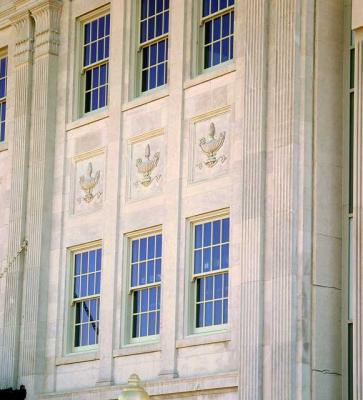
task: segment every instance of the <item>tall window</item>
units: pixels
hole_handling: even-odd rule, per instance
[[[79,252],[73,254],[73,299],[72,303],[73,315],[73,348],[77,350],[81,348],[83,349],[98,344],[99,328],[100,292],[101,279],[102,251],[100,248]]]
[[[110,33],[110,15],[107,14],[84,24],[83,29],[83,65],[82,69],[83,81],[83,112],[87,113],[105,107],[108,103],[108,79],[109,57]]]
[[[193,247],[192,251],[193,265],[193,269],[192,278],[195,303],[195,313],[194,330],[198,331],[201,328],[227,324],[228,320],[228,284],[229,276],[228,272],[229,266],[229,217],[220,219],[216,219],[194,224],[193,227]]]
[[[8,61],[7,57],[1,57],[0,60],[0,143],[5,141],[5,132],[6,112],[6,106],[7,84],[7,61]]]
[[[131,313],[131,338],[140,340],[140,338],[151,337],[159,334],[160,328],[160,311],[161,289],[161,274],[162,252],[162,235],[158,232],[153,234],[131,240],[130,279]]]
[[[140,0],[140,38],[139,36],[141,57],[140,61],[141,67],[141,93],[166,84],[167,80],[168,46],[169,18],[169,0]]]
[[[234,0],[201,0],[202,4],[202,16],[201,20],[203,51],[203,68],[206,69],[217,65],[227,61],[233,58],[234,24]]]

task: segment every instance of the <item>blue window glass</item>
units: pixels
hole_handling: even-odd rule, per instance
[[[132,330],[131,337],[136,338],[151,336],[159,334],[160,326],[160,307],[161,285],[162,235],[157,234],[131,240],[131,266],[130,289],[132,298],[131,323]]]
[[[7,84],[7,67],[8,61],[7,57],[3,57],[1,58],[0,59],[0,143],[5,141],[5,132],[6,112],[6,106]]]
[[[224,324],[228,323],[228,279],[229,257],[229,218],[224,218],[194,225],[193,260],[193,273],[196,293],[195,297],[196,305],[195,327],[199,328]]]
[[[233,58],[233,47],[234,25],[234,0],[202,0],[202,23],[204,31],[203,35],[204,41],[204,48],[203,55],[204,59],[203,63],[204,69],[206,69],[227,61]]]
[[[73,279],[73,302],[75,310],[74,315],[74,348],[93,345],[98,344],[99,328],[100,287],[101,275],[101,259],[102,249],[95,249],[74,254]]]
[[[107,14],[84,25],[83,61],[84,87],[84,114],[104,107],[108,104],[108,62],[109,52],[110,30],[110,15]]]
[[[140,11],[140,37],[141,57],[140,61],[141,67],[141,93],[164,85],[167,83],[168,44],[169,18],[169,0],[141,0]]]

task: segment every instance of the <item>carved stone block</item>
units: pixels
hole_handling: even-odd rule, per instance
[[[231,132],[229,107],[225,108],[199,116],[193,119],[191,125],[189,156],[189,182],[196,182],[201,181],[219,176],[227,172],[229,167],[230,147],[230,136]]]
[[[71,208],[71,213],[76,214],[86,212],[90,212],[102,206],[104,195],[104,184],[105,156],[104,149],[99,149],[94,151],[90,152],[74,157],[73,162],[72,185]]]
[[[163,177],[163,169],[165,161],[164,142],[163,130],[158,130],[143,134],[129,140],[129,154],[128,177],[128,200],[137,200],[152,196],[162,191]]]

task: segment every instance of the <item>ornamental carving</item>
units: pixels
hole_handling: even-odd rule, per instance
[[[151,174],[158,164],[160,157],[160,153],[158,152],[154,153],[152,159],[150,159],[151,155],[151,149],[148,143],[145,148],[145,159],[138,158],[136,161],[136,165],[138,172],[138,174],[142,176],[141,179],[136,182],[136,185],[140,184],[145,187],[149,187],[154,180],[159,181],[162,175],[155,175],[153,178]]]
[[[211,122],[209,127],[209,131],[207,137],[202,137],[199,141],[199,145],[202,151],[207,157],[203,162],[198,163],[198,168],[202,169],[204,165],[210,168],[214,167],[218,162],[224,163],[227,158],[225,155],[218,156],[218,152],[222,147],[224,143],[226,134],[225,131],[219,133],[219,135],[216,135],[216,131],[215,126],[213,122]]]
[[[219,177],[228,173],[231,158],[230,154],[231,137],[233,133],[231,121],[231,106],[223,106],[225,107],[210,111],[204,114],[195,116],[191,121],[190,128],[188,159],[189,172],[188,175],[188,182],[194,183],[212,179]]]
[[[100,178],[100,170],[96,171],[93,175],[93,167],[92,162],[89,162],[86,170],[85,174],[80,177],[79,182],[80,187],[83,192],[84,193],[82,197],[78,198],[78,202],[80,203],[83,201],[87,203],[91,203],[96,197],[98,198],[102,195],[101,191],[94,193],[94,191],[99,182]]]

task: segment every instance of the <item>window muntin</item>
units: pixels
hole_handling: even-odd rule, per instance
[[[162,236],[159,232],[154,234],[137,238],[131,240],[130,275],[131,316],[131,340],[139,340],[142,338],[155,336],[159,334],[160,330],[160,311],[161,289],[161,274],[162,252]]]
[[[73,317],[73,348],[76,349],[97,345],[98,344],[99,328],[100,292],[102,260],[102,252],[101,248],[94,249],[78,252],[73,254],[73,297],[72,301]]]
[[[213,326],[223,325],[228,323],[228,287],[229,275],[228,271],[229,265],[229,218],[225,217],[199,223],[193,224],[192,273],[193,290],[195,302],[195,316],[194,327],[197,331],[201,328],[205,328]]]
[[[7,103],[6,105],[7,87],[7,73],[8,63],[8,59],[5,55],[5,57],[0,57],[0,143],[5,142],[5,131],[6,115],[6,111]]]
[[[168,44],[169,20],[169,0],[140,0],[140,14],[139,37],[139,41],[141,73],[141,92],[145,92],[152,89],[165,85],[167,82]]]
[[[233,59],[234,27],[234,0],[202,0],[202,14],[201,23],[202,29],[203,57],[203,69],[209,68]]]
[[[85,114],[107,106],[108,102],[108,80],[109,58],[110,34],[110,13],[83,24],[83,54],[82,73],[84,81],[84,88],[83,111]]]

